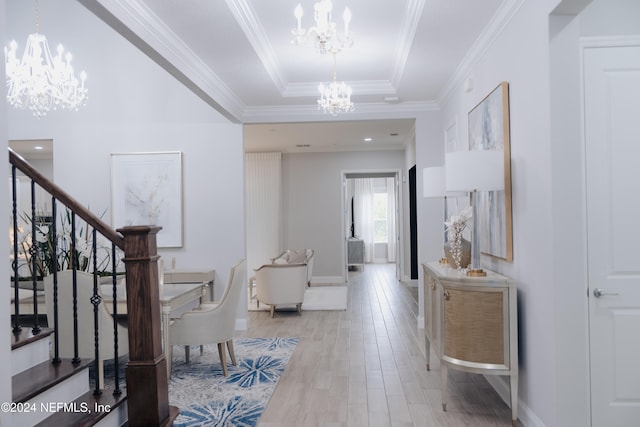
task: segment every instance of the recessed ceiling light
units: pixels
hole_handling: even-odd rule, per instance
[[[42,150],[45,148],[41,146],[34,146],[34,149],[37,150]]]
[[[371,142],[372,140],[372,138],[370,137],[366,137],[368,138],[364,138],[364,142]]]

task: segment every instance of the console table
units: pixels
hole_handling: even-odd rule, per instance
[[[510,377],[510,395],[513,426],[517,424],[518,362],[517,306],[517,289],[514,281],[507,277],[488,270],[486,277],[468,277],[465,273],[438,262],[423,264],[424,282],[425,337],[427,369],[430,370],[430,351],[432,346],[441,363],[442,407],[446,412],[448,372],[449,368],[475,373],[497,375],[505,375]]]

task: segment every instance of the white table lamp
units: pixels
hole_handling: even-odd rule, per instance
[[[472,150],[468,151],[449,152],[445,156],[445,191],[463,191],[471,193],[472,214],[473,222],[471,256],[471,267],[466,273],[470,276],[483,276],[487,275],[480,267],[480,259],[478,227],[477,191],[495,191],[504,189],[504,152],[500,150]]]

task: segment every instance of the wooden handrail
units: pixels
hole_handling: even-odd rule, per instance
[[[9,147],[9,162],[16,167],[59,201],[73,211],[88,224],[112,242],[119,248],[124,250],[124,238],[103,221],[56,185],[35,169],[22,157]]]

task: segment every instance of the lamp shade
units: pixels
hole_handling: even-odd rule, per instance
[[[445,197],[445,173],[444,166],[438,166],[436,167],[428,167],[423,169],[423,196],[428,198]]]
[[[446,191],[494,191],[504,189],[504,152],[501,150],[472,150],[468,151],[461,151],[446,153],[445,158],[445,187]]]

